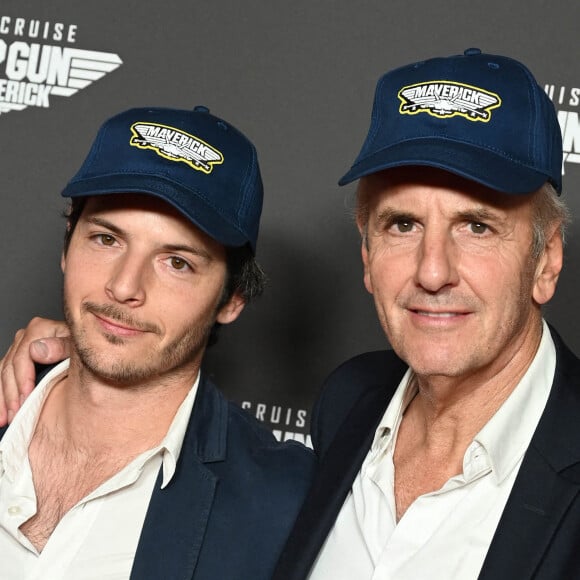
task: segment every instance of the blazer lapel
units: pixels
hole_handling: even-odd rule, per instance
[[[337,516],[370,447],[376,427],[386,408],[387,401],[384,387],[382,385],[365,393],[352,410],[320,463],[316,477],[301,510],[277,567],[274,580],[289,580],[306,578]]]
[[[218,396],[213,386],[202,378],[174,476],[165,489],[161,489],[162,474],[160,470],[151,499],[136,553],[130,580],[156,580],[169,577],[173,580],[191,580],[197,564],[213,502],[218,478],[206,464],[224,459],[227,428],[227,411],[225,403]]]
[[[216,478],[205,468],[190,461],[182,469],[181,474],[164,489],[160,489],[162,476],[160,472],[151,500],[136,553],[131,574],[131,580],[156,580],[162,578],[169,578],[177,580],[191,580],[197,562],[213,500],[216,483]]]
[[[577,497],[580,490],[580,445],[578,439],[578,418],[580,414],[579,386],[580,382],[580,362],[567,348],[552,328],[552,332],[557,352],[557,366],[552,391],[545,409],[524,459],[480,573],[479,580],[510,580],[514,578],[524,580],[533,576],[571,503]]]
[[[560,523],[571,503],[577,496],[580,489],[579,483],[569,481],[557,473],[553,469],[535,449],[530,449],[526,455],[525,463],[521,469],[491,544],[480,574],[480,580],[523,580],[532,578]]]

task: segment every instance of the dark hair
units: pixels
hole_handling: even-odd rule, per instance
[[[226,257],[226,279],[217,309],[223,307],[237,292],[247,303],[258,297],[263,293],[267,280],[265,273],[256,260],[249,245],[239,247],[225,247]],[[64,239],[64,253],[67,253],[73,233],[83,211],[87,197],[73,198],[63,214],[67,221]],[[214,344],[217,340],[217,334],[221,324],[215,323],[209,335],[207,346]]]
[[[263,293],[267,280],[266,274],[256,260],[249,245],[239,247],[225,247],[226,255],[226,279],[221,297],[218,306],[218,310],[228,302],[235,293],[239,294],[244,300],[246,304]],[[208,339],[207,346],[211,346],[217,342],[219,329],[222,325],[216,322],[211,329]]]
[[[64,209],[63,216],[67,220],[64,238],[64,250],[65,256],[68,250],[73,233],[80,218],[86,202],[87,197],[82,197],[80,198],[75,198],[71,199],[69,205]]]

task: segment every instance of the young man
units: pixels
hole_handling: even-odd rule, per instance
[[[206,346],[218,325],[229,324],[239,316],[247,300],[262,291],[263,275],[254,260],[262,202],[262,185],[254,146],[239,131],[201,106],[192,111],[168,109],[131,109],[106,120],[81,168],[62,193],[71,200],[61,266],[64,276],[64,311],[71,342],[70,359],[53,368],[39,384],[9,428],[0,430],[0,543],[2,578],[104,579],[215,578],[268,578],[310,480],[314,457],[302,445],[278,443],[264,427],[224,399],[200,370]]]

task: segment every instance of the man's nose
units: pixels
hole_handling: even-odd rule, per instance
[[[144,303],[146,294],[145,288],[148,275],[148,264],[145,260],[128,252],[116,261],[112,272],[106,286],[106,292],[111,300],[131,306],[138,306]]]
[[[458,248],[448,231],[426,231],[421,243],[418,248],[418,255],[416,275],[416,283],[430,293],[434,293],[449,285],[456,285],[458,281],[457,263],[458,255]]]

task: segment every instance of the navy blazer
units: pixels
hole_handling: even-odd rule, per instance
[[[193,409],[173,479],[164,490],[160,488],[162,478],[160,473],[151,498],[138,545],[131,574],[131,580],[269,580],[275,563],[311,480],[315,462],[314,453],[296,442],[279,443],[265,426],[223,396],[202,373]]]
[[[566,580],[580,577],[580,361],[564,344],[560,337],[552,329],[557,355],[556,373],[548,402],[526,453],[479,575],[479,580]],[[407,367],[392,351],[376,351],[358,356],[344,363],[328,377],[312,418],[312,440],[320,461],[317,474],[273,575],[273,580],[304,580],[308,575],[320,550],[338,515],[372,443],[375,431]]]

